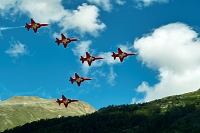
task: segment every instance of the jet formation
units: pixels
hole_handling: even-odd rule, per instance
[[[61,39],[56,38],[56,42],[58,46],[62,43],[65,49],[66,47],[67,49],[68,44],[74,41],[78,41],[80,39],[78,38],[68,38],[63,34],[61,34]],[[129,52],[125,52],[118,48],[118,53],[114,53],[113,51],[111,56],[115,59],[114,60],[118,57],[121,63],[122,61],[123,63],[124,58],[132,55],[136,55],[136,53]],[[103,59],[105,58],[98,56],[92,56],[88,53],[90,52],[86,52],[86,57],[81,56],[80,59],[80,60],[82,63],[83,64],[87,60],[88,66],[91,66],[93,61]],[[49,24],[36,23],[31,17],[31,24],[26,23],[25,28],[29,31],[31,27],[36,34],[38,29],[39,28],[43,26],[48,26]],[[79,88],[81,84],[81,83],[85,81],[86,80],[92,80],[92,78],[80,77],[76,72],[75,74],[75,78],[70,77],[69,81],[73,84],[75,81],[77,84]],[[69,103],[73,102],[77,102],[78,100],[67,99],[64,95],[62,95],[62,99],[58,99],[58,97],[56,102],[60,105],[62,102],[67,109]]]

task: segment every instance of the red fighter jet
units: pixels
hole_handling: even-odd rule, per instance
[[[121,63],[122,61],[123,63],[124,58],[131,55],[136,55],[136,53],[124,52],[119,48],[118,49],[118,53],[117,54],[113,52],[112,56],[114,59],[115,61],[116,57],[119,57]]]
[[[30,28],[34,28],[33,29],[36,34],[38,28],[40,28],[42,26],[48,26],[50,24],[44,24],[36,23],[31,17],[31,24],[28,24],[26,23],[25,29],[26,27],[29,32]]]
[[[76,38],[66,38],[62,33],[61,35],[61,39],[60,41],[57,37],[55,42],[58,44],[59,47],[60,43],[63,43],[65,49],[67,46],[67,44],[73,41],[77,41],[80,39]]]
[[[67,109],[68,104],[72,102],[77,102],[78,100],[67,99],[64,95],[62,95],[62,99],[61,100],[57,98],[57,101],[56,101],[59,105],[59,107],[61,103],[63,103]]]
[[[76,72],[75,74],[75,78],[70,77],[69,82],[70,80],[72,84],[75,82],[77,82],[77,85],[80,86],[82,84],[80,83],[86,80],[92,80],[92,78],[86,78],[80,77]]]
[[[83,64],[85,60],[86,61],[87,61],[89,66],[91,66],[93,60],[94,61],[98,59],[103,59],[105,58],[92,56],[87,52],[86,53],[86,58],[85,58],[81,56],[80,60],[81,60]]]

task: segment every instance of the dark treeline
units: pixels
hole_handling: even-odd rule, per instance
[[[173,106],[167,107],[165,111],[161,108],[159,106],[148,103],[142,103],[144,104],[123,105],[117,106],[111,105],[107,107],[101,109],[95,113],[82,116],[66,117],[57,118],[44,120],[40,120],[36,122],[28,123],[22,126],[16,127],[10,130],[5,130],[4,133],[200,133],[200,106],[193,104],[189,104],[178,106]]]

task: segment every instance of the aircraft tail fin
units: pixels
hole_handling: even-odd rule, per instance
[[[26,22],[26,26],[25,26],[29,32],[30,28],[29,26]]]
[[[84,63],[84,59],[82,55],[80,60],[82,61],[82,65]]]
[[[72,77],[71,76],[69,82],[70,80],[73,85],[74,81]]]
[[[61,103],[62,103],[57,97],[57,102],[59,105],[59,107]]]
[[[61,39],[60,41],[57,37],[55,42],[58,44],[58,47],[61,42]]]
[[[112,56],[114,59],[115,61],[116,57],[116,54],[113,52]]]

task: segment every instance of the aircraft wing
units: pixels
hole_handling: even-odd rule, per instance
[[[87,51],[86,54],[86,58],[90,58],[90,55]]]
[[[124,58],[125,57],[121,57],[121,59],[119,56],[120,62],[123,62]]]
[[[77,102],[79,100],[74,100],[68,99],[70,104],[72,102]]]
[[[65,34],[61,34],[62,41],[63,40],[67,38],[63,35]]]
[[[63,94],[62,96],[62,100],[66,100],[66,98]]]
[[[64,48],[68,47],[67,46],[67,43],[63,43]]]
[[[81,84],[81,82],[77,82],[77,85],[80,86]]]
[[[57,97],[57,101],[56,101],[60,106],[61,102]]]
[[[80,78],[78,74],[76,72],[75,75],[75,79]]]
[[[119,47],[118,49],[118,54],[122,54],[123,53],[121,49]]]
[[[92,62],[93,61],[88,61],[90,60],[87,61],[89,66],[91,66]]]
[[[33,27],[34,32],[37,33],[37,29],[39,28],[35,28],[35,30]]]
[[[35,24],[36,23],[32,18],[31,20],[31,24]]]
[[[64,103],[65,107],[67,108],[69,103],[67,102],[68,103]]]

